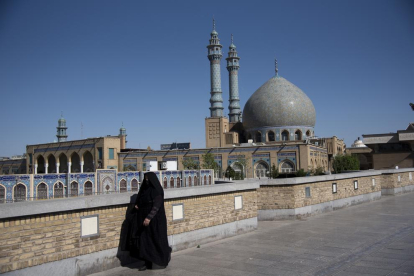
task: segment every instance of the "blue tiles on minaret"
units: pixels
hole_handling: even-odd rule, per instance
[[[210,117],[223,117],[223,102],[222,95],[221,82],[220,63],[222,56],[222,46],[218,37],[218,34],[215,29],[215,22],[213,18],[213,31],[211,32],[211,36],[209,45],[207,46],[208,50],[208,58],[210,61],[210,74],[211,84],[210,113]]]
[[[67,141],[67,137],[68,137],[66,133],[67,128],[66,125],[66,121],[61,114],[61,118],[58,121],[57,133],[56,137],[58,138],[58,142],[63,142]]]
[[[229,47],[228,57],[226,58],[227,64],[227,69],[229,73],[229,122],[239,122],[241,118],[241,114],[239,94],[238,83],[238,78],[239,62],[240,58],[237,53],[236,47],[233,43],[233,35],[231,35],[231,44]]]

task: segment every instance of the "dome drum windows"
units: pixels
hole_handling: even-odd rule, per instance
[[[269,143],[270,142],[275,141],[275,133],[273,131],[269,131],[267,134],[268,138]]]
[[[286,130],[284,130],[281,135],[282,141],[289,141],[289,132]]]

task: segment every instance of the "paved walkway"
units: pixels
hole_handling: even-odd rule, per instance
[[[177,275],[181,276],[216,275],[362,275],[414,275],[414,192],[405,195],[384,197],[380,200],[371,203],[367,203],[300,220],[265,222],[259,222],[258,230],[250,233],[204,245],[199,248],[194,248],[174,253],[169,266],[163,270],[138,272],[136,268],[121,267],[95,274],[93,276],[138,275]]]

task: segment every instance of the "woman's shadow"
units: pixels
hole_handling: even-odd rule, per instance
[[[136,215],[135,205],[137,194],[135,194],[130,197],[130,202],[128,206],[125,214],[125,218],[122,224],[120,234],[118,249],[116,257],[119,259],[121,266],[126,267],[133,268],[137,268],[143,266],[145,262],[131,256],[130,253],[131,230],[134,222],[136,223]]]

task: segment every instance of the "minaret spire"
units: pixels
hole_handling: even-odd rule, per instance
[[[213,16],[213,28],[209,42],[208,49],[208,58],[210,61],[210,79],[211,83],[210,112],[210,117],[223,117],[223,101],[222,97],[221,80],[220,63],[222,56],[222,46],[218,37],[218,34],[215,29],[215,20]]]
[[[229,73],[229,122],[239,122],[241,119],[240,101],[239,96],[238,82],[238,78],[239,62],[240,58],[237,53],[236,47],[233,43],[233,33],[231,36],[231,44],[229,47],[228,57],[226,58],[227,64],[227,69]]]
[[[58,142],[63,142],[67,141],[67,137],[68,137],[66,133],[67,128],[66,125],[66,121],[63,117],[63,112],[61,112],[61,117],[58,121],[57,133],[56,137],[58,138]]]
[[[278,77],[278,69],[277,60],[275,57],[275,76]]]

